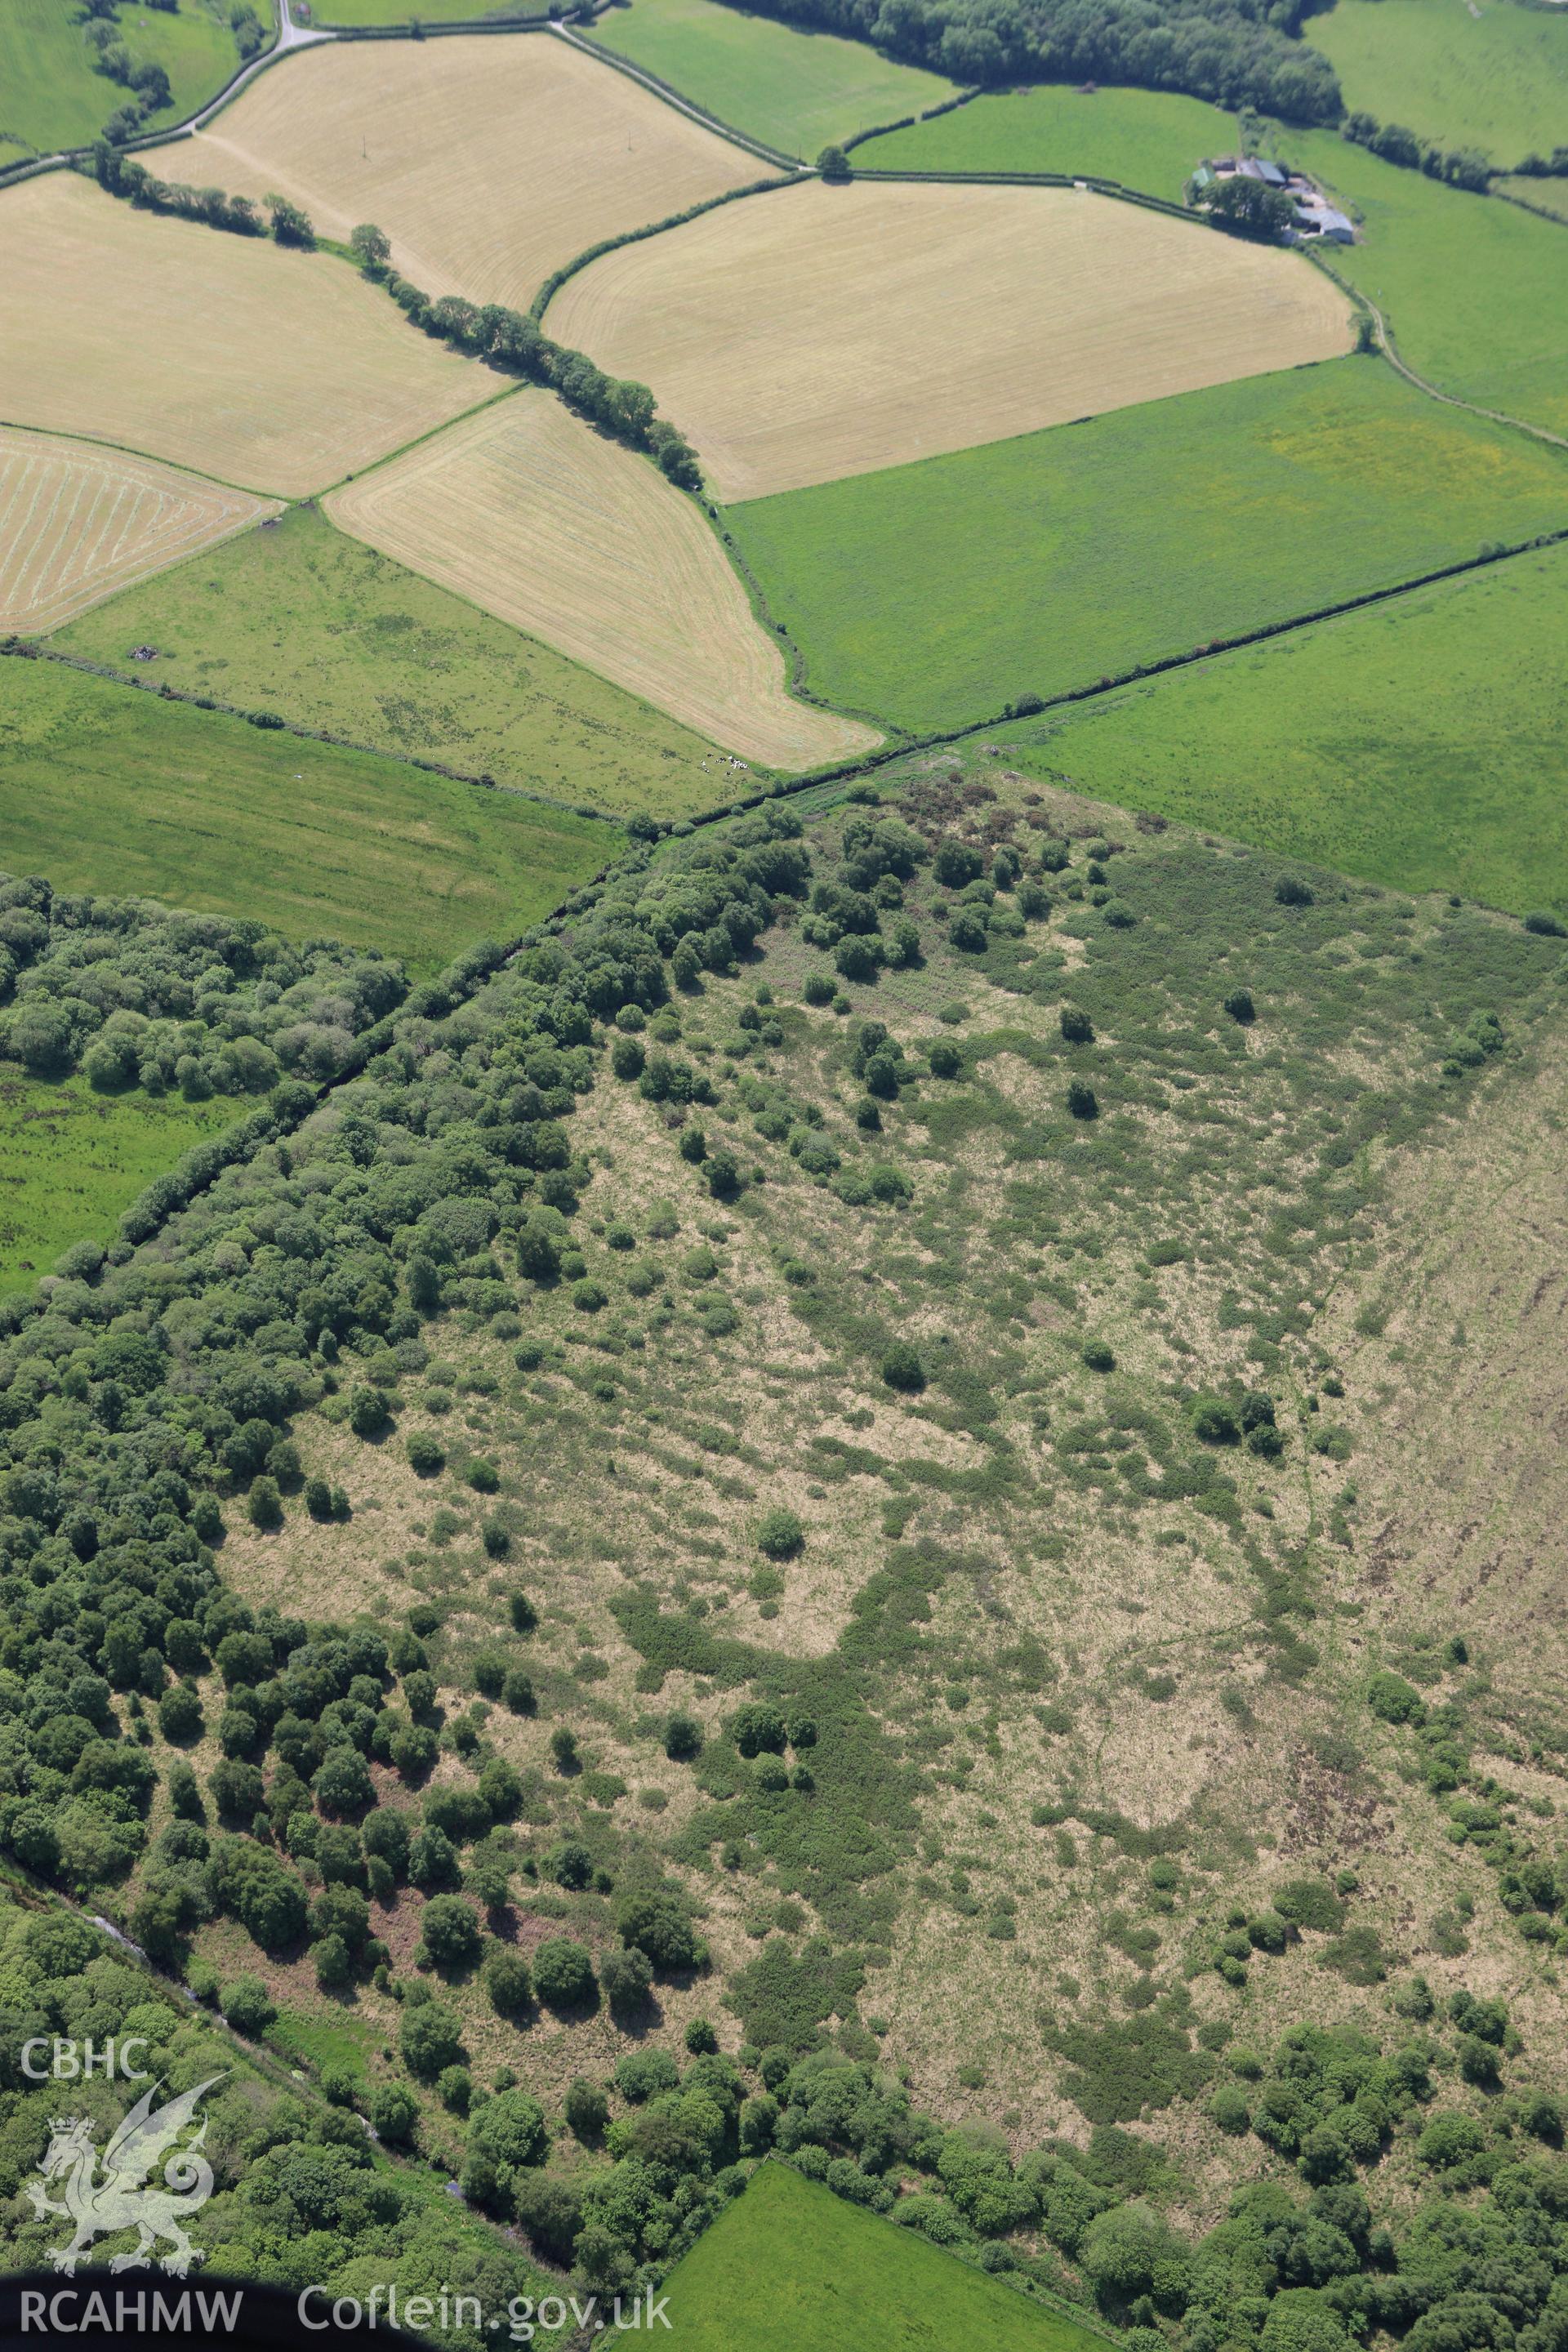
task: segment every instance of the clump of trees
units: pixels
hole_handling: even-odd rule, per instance
[[[1275,242],[1282,241],[1295,225],[1296,200],[1285,190],[1274,188],[1239,173],[1227,178],[1213,180],[1197,193],[1196,205],[1217,226],[1246,236]]]
[[[319,942],[301,948],[258,922],[168,912],[148,902],[121,902],[55,891],[45,878],[0,877],[0,1054],[38,1077],[64,1077],[79,1068],[93,1089],[109,1095],[133,1089],[200,1100],[217,1095],[261,1095],[290,1076],[321,1083],[338,1075],[352,1059],[356,1037],[404,1001],[407,985],[397,964],[377,953]]]
[[[136,60],[123,39],[115,0],[86,0],[79,15],[93,70],[129,91],[127,102],[113,114],[105,136],[135,137],[152,115],[171,106],[173,93],[166,69],[154,60]],[[151,4],[173,14],[178,0],[152,0]]]

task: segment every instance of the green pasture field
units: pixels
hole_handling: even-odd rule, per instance
[[[1384,311],[1405,362],[1439,389],[1568,436],[1568,240],[1556,226],[1494,198],[1461,191],[1388,163],[1328,131],[1290,130],[1275,133],[1277,152],[1319,177],[1364,225],[1363,242],[1329,253],[1331,266]]]
[[[63,1083],[29,1078],[14,1064],[0,1065],[0,1294],[27,1287],[72,1244],[88,1239],[106,1244],[113,1237],[120,1214],[153,1178],[173,1164],[187,1148],[229,1125],[245,1108],[232,1101],[189,1103],[174,1096],[155,1099],[139,1091],[120,1097],[97,1095],[80,1076]]]
[[[55,636],[59,648],[123,669],[130,647],[150,644],[161,649],[155,677],[246,709],[263,708],[374,748],[441,762],[568,803],[671,818],[699,813],[724,796],[721,780],[700,766],[712,747],[651,707],[334,529],[314,508],[293,508],[275,528],[249,531],[93,609]]]
[[[768,2162],[678,2264],[666,2289],[671,2352],[1104,2352],[1107,2339],[1047,2310],[891,2221],[848,2203],[781,2163]]]
[[[1568,591],[1568,548],[1534,552],[1259,647],[1247,648],[1070,713],[1003,728],[994,739],[1020,769],[1068,776],[1077,788],[1409,891],[1450,890],[1519,913],[1543,906],[1568,911],[1568,645],[1561,623]]]
[[[715,117],[785,153],[813,161],[823,147],[864,129],[921,111],[954,95],[957,86],[936,75],[885,58],[866,44],[790,26],[709,0],[632,0],[599,21],[591,36],[602,46],[646,68]]]
[[[322,26],[355,27],[406,25],[416,19],[425,23],[467,22],[539,15],[539,0],[510,0],[510,5],[496,5],[496,0],[317,0],[312,11],[312,22]]]
[[[1568,457],[1424,397],[1375,358],[1349,358],[1118,411],[1101,418],[735,507],[725,517],[769,604],[804,653],[809,686],[833,703],[918,733],[981,720],[1029,692],[1044,697],[1475,555],[1482,541],[1519,542],[1568,524]]]
[[[1513,175],[1494,184],[1494,191],[1552,215],[1559,219],[1568,221],[1568,176],[1533,176]]]
[[[1234,150],[1237,133],[1234,119],[1218,109],[1184,96],[1110,87],[1087,95],[1065,84],[1045,86],[984,97],[933,120],[868,142],[854,152],[856,168],[953,173],[1043,173],[1108,179],[1175,202],[1195,166],[1206,157]]]
[[[79,15],[67,0],[0,0],[0,138],[43,152],[89,143],[129,93],[95,70]],[[136,6],[127,0],[118,14],[119,35],[135,63],[162,63],[170,77],[173,103],[149,120],[153,129],[183,120],[220,89],[241,63],[225,8],[188,0],[172,15]],[[269,0],[253,0],[258,16],[269,26],[273,16]],[[0,148],[0,164],[18,158]]]
[[[1464,0],[1339,0],[1330,13],[1310,18],[1305,35],[1331,61],[1338,73],[1346,106],[1403,125],[1449,148],[1474,147],[1506,167],[1532,152],[1548,153],[1568,135],[1568,16],[1560,8],[1528,8],[1511,0],[1483,0],[1473,8]]]
[[[0,673],[0,761],[8,786],[0,811],[0,867],[50,876],[63,889],[151,897],[174,906],[259,919],[295,937],[326,935],[396,953],[419,971],[440,966],[468,942],[521,930],[616,854],[624,837],[608,823],[423,773],[408,764],[310,742],[79,673],[58,662],[9,658]]]

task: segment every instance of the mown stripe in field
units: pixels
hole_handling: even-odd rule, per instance
[[[35,635],[57,628],[104,598],[280,511],[279,506],[136,456],[0,425],[0,629]]]

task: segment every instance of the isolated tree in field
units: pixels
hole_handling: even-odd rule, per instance
[[[643,1952],[656,1971],[666,1973],[690,1969],[697,1964],[700,1949],[689,1920],[673,1898],[657,1892],[631,1897],[621,1908],[616,1924],[625,1946]]]
[[[162,65],[152,60],[137,65],[130,76],[130,87],[136,92],[143,111],[148,114],[163,110],[172,103],[172,89],[167,72]]]
[[[602,2087],[580,2076],[569,2086],[563,2101],[564,2118],[574,2136],[584,2144],[595,2144],[603,2134],[609,2118],[608,2102]]]
[[[219,2006],[226,2022],[237,2032],[254,2040],[273,2022],[278,2011],[262,1979],[253,1975],[243,1975],[237,1978],[220,1995]]]
[[[769,1753],[782,1753],[787,1743],[787,1725],[783,1713],[770,1702],[759,1701],[746,1704],[737,1710],[730,1727],[740,1754],[748,1759]]]
[[[432,2000],[426,2000],[405,2009],[400,2026],[399,2042],[402,2056],[410,2072],[421,2080],[432,2081],[445,2067],[457,2062],[463,2051],[460,2020],[450,2011]]]
[[[369,1385],[356,1388],[350,1398],[349,1423],[356,1435],[368,1440],[378,1436],[386,1427],[389,1415],[387,1398],[383,1391]]]
[[[272,1531],[280,1528],[285,1520],[281,1499],[276,1479],[264,1475],[256,1479],[250,1490],[247,1504],[248,1515],[253,1524],[258,1530]]]
[[[534,1281],[543,1283],[554,1280],[559,1274],[560,1250],[553,1234],[541,1222],[530,1219],[518,1228],[516,1243],[517,1261],[520,1273]]]
[[[391,244],[385,234],[374,224],[362,224],[353,228],[349,242],[356,259],[367,275],[378,278],[384,275],[391,257]]]
[[[403,2084],[389,2083],[382,2085],[373,2094],[369,2109],[369,2120],[374,2130],[384,2142],[399,2147],[411,2146],[415,2141],[419,2113],[417,2100]]]
[[[314,1776],[312,1785],[320,1803],[327,1811],[338,1814],[353,1814],[366,1810],[374,1801],[374,1790],[365,1761],[356,1749],[345,1744],[332,1747]]]

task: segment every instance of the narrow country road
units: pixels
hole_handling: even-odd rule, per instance
[[[272,47],[255,57],[208,105],[180,125],[174,126],[168,136],[174,136],[185,130],[199,131],[248,82],[286,53],[335,39],[335,33],[321,29],[299,27],[292,20],[289,0],[277,0],[279,22],[278,37]]]

